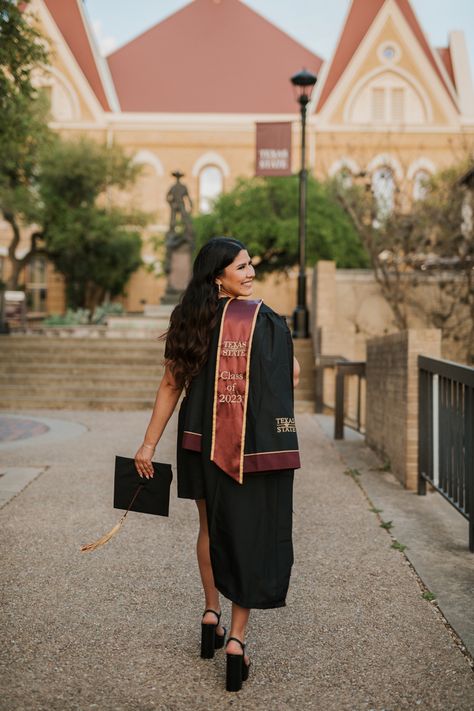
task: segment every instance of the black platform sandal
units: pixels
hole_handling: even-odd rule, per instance
[[[217,635],[217,628],[220,622],[221,614],[211,609],[206,609],[203,614],[203,618],[206,613],[211,612],[217,617],[217,624],[201,622],[201,658],[210,659],[214,657],[214,651],[223,647],[226,634],[226,629],[224,626],[224,635]]]
[[[242,687],[242,682],[248,679],[250,663],[246,664],[244,660],[245,649],[246,645],[240,640],[234,637],[229,637],[227,643],[232,640],[238,642],[242,649],[242,655],[238,654],[233,654],[226,652],[227,659],[226,676],[226,691],[239,691]]]

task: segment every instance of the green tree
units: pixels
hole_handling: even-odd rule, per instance
[[[258,274],[280,270],[296,265],[298,258],[298,176],[268,178],[240,178],[232,190],[221,195],[216,201],[212,212],[193,218],[198,248],[214,235],[230,235],[244,242],[252,255],[258,258]],[[358,235],[351,221],[324,185],[309,176],[307,196],[307,264],[312,265],[317,259],[332,259],[340,267],[363,267],[367,265],[367,258]]]
[[[11,241],[7,250],[11,266],[11,274],[6,286],[16,289],[21,272],[34,255],[44,251],[40,244],[38,232],[32,232],[30,250],[20,259],[15,256],[21,238],[21,225],[36,222],[38,207],[36,185],[40,153],[51,139],[52,134],[47,125],[48,102],[43,94],[35,88],[32,76],[35,69],[47,63],[48,57],[42,37],[27,17],[27,2],[18,3],[11,0],[0,0],[0,208],[3,218],[11,227]]]
[[[128,187],[134,180],[140,168],[118,147],[107,147],[85,138],[75,141],[56,140],[42,161],[39,185],[39,195],[41,202],[41,221],[46,248],[49,257],[65,278],[68,306],[93,309],[107,296],[113,297],[121,293],[130,276],[142,263],[140,255],[142,243],[139,228],[146,224],[148,218],[144,213],[127,211],[112,204],[112,191]]]
[[[27,2],[0,0],[0,206],[4,219],[10,224],[12,236],[8,251],[11,267],[7,288],[18,288],[21,272],[36,254],[46,254],[65,277],[68,303],[72,306],[93,308],[107,295],[114,296],[120,293],[129,277],[140,265],[141,240],[137,228],[146,223],[146,217],[140,213],[131,213],[113,206],[111,194],[114,188],[123,188],[133,182],[138,169],[118,147],[107,148],[92,141],[64,142],[48,128],[49,105],[46,96],[34,86],[34,71],[40,72],[49,60],[44,40],[32,21]],[[29,250],[20,258],[15,255],[24,229],[31,233]]]

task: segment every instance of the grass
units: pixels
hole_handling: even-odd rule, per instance
[[[385,459],[384,463],[381,466],[377,467],[373,467],[369,470],[373,471],[377,471],[390,472],[391,470],[391,464],[389,459]]]
[[[361,473],[358,469],[354,468],[347,468],[344,472],[346,475],[354,477],[356,476],[360,476],[362,474]]]

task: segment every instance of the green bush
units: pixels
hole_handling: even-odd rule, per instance
[[[68,308],[65,314],[52,314],[46,317],[42,323],[47,326],[69,326],[78,325],[105,324],[107,320],[107,315],[122,315],[124,312],[123,304],[115,302],[104,302],[103,304],[95,308],[91,319],[90,316],[90,309],[82,308],[73,309]]]

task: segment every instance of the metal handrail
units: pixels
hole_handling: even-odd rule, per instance
[[[474,368],[449,361],[435,359],[418,355],[419,381],[418,495],[426,495],[426,481],[469,521],[469,550],[474,553]]]
[[[361,380],[366,377],[366,363],[363,361],[340,361],[336,363],[336,386],[335,409],[335,420],[334,439],[344,439],[344,426],[345,378],[350,375],[356,375],[358,378],[357,401],[357,425],[354,429],[361,432]]]
[[[337,355],[323,355],[319,354],[316,359],[316,412],[323,412],[327,407],[335,412],[335,439],[344,439],[344,425],[360,432],[362,431],[361,420],[361,381],[365,376],[365,361],[349,361],[345,357]],[[357,399],[357,410],[356,421],[350,420],[346,417],[344,410],[345,396],[345,376],[354,375],[358,376]],[[323,391],[324,387],[324,371],[329,368],[334,369],[336,382],[335,406],[331,407],[324,402],[324,395]]]

